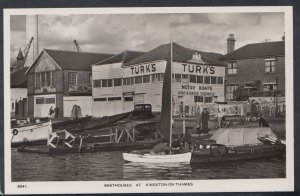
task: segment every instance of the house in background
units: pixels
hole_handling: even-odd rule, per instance
[[[83,116],[92,114],[92,80],[91,65],[110,57],[114,55],[109,54],[78,52],[47,49],[43,49],[37,58],[26,72],[28,79],[28,113],[30,117],[45,117],[49,115],[50,108],[58,108],[59,112],[58,117],[70,117],[72,108],[74,104],[80,105]]]
[[[12,72],[10,76],[11,82],[10,86],[11,86],[10,90],[11,102],[11,117],[18,118],[26,117],[28,113],[28,104],[27,93],[28,95],[27,86],[27,77],[25,73],[28,68],[29,67],[19,67],[22,65],[18,65],[18,70],[14,70],[14,72]]]
[[[284,98],[285,94],[285,47],[284,36],[282,41],[271,42],[255,43],[246,45],[238,49],[234,50],[235,40],[233,34],[230,34],[227,43],[228,53],[219,59],[227,63],[225,88],[226,100],[234,100],[234,93],[240,86],[244,87],[244,90],[248,97],[252,97],[256,99],[267,99],[272,102],[275,96],[277,97]]]

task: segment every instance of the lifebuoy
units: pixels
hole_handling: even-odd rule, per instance
[[[18,135],[18,130],[17,129],[13,129],[13,135],[16,135],[14,136]]]

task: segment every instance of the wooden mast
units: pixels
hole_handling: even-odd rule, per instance
[[[170,84],[171,93],[170,100],[170,108],[171,106],[170,113],[171,111],[170,118],[170,132],[169,147],[172,148],[172,123],[173,125],[172,121],[173,123],[172,117],[173,119],[172,114],[172,88],[173,84],[172,86],[173,78],[172,68],[173,66],[172,62],[173,60],[173,45],[172,40],[171,38],[170,49],[170,67],[171,65],[170,70],[171,70],[170,73],[171,77],[170,75],[170,81],[171,79]]]

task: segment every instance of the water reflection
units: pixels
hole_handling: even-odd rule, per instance
[[[190,179],[192,175],[191,165],[187,164],[175,163],[154,163],[156,164],[150,163],[124,163],[123,166],[123,176],[124,180],[147,180],[145,179],[152,180],[167,180],[186,179]]]

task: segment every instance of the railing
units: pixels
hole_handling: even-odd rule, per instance
[[[274,97],[275,95],[280,96],[285,96],[285,95],[284,91],[274,90],[266,90],[264,91],[251,91],[249,95],[251,97]]]
[[[73,85],[69,84],[69,93],[72,94],[72,93],[77,94],[88,94],[92,92],[92,85],[90,84],[81,84]]]

